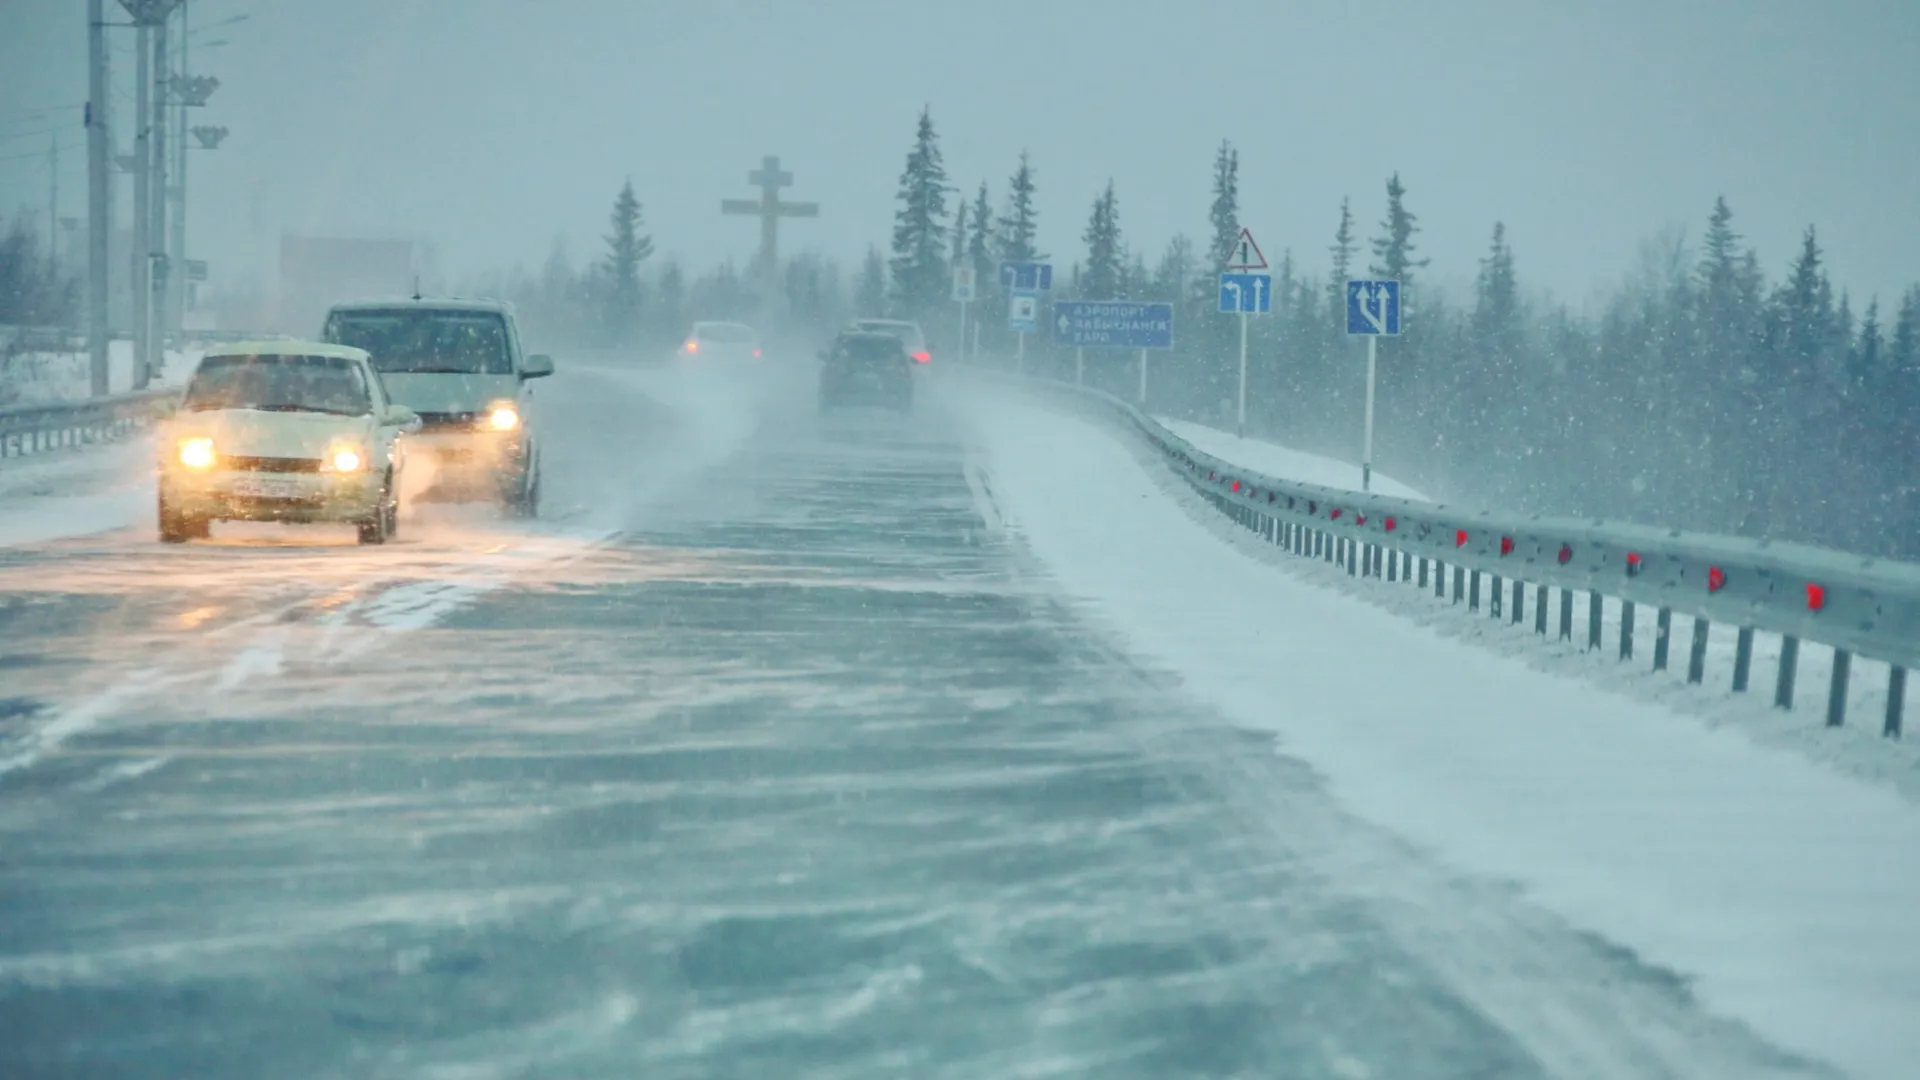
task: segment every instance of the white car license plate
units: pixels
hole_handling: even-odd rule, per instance
[[[274,476],[238,476],[229,481],[227,489],[230,494],[240,496],[270,498],[297,498],[311,494],[303,478]]]

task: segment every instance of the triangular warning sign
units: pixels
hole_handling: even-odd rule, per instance
[[[1226,270],[1239,271],[1266,270],[1270,267],[1248,228],[1242,227],[1225,267]]]

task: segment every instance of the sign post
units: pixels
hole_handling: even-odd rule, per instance
[[[1394,280],[1354,280],[1347,282],[1347,334],[1366,336],[1368,348],[1362,456],[1362,491],[1370,491],[1374,406],[1378,339],[1382,336],[1398,336],[1401,332],[1401,316],[1399,282]]]
[[[1150,349],[1170,349],[1173,345],[1173,305],[1166,303],[1115,301],[1060,301],[1054,305],[1052,319],[1055,345],[1074,347],[1076,356],[1076,385],[1084,382],[1085,348],[1138,348],[1141,356],[1142,401],[1144,396],[1146,353]]]
[[[1239,315],[1239,342],[1236,435],[1245,437],[1248,366],[1247,359],[1249,314],[1265,314],[1270,310],[1271,278],[1268,274],[1252,272],[1267,270],[1269,265],[1249,230],[1242,227],[1220,279],[1220,311]]]
[[[962,263],[955,266],[953,275],[952,298],[960,304],[958,347],[958,356],[961,362],[965,364],[967,358],[968,318],[969,306],[975,298],[975,269],[970,263]]]
[[[1052,276],[1052,264],[1037,262],[1003,262],[1001,266],[1001,284],[1010,292],[1009,329],[1017,334],[1016,353],[1016,370],[1024,373],[1024,335],[1037,329],[1039,294],[1050,291]]]

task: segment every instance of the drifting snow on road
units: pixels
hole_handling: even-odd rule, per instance
[[[818,416],[804,369],[759,379],[694,368],[644,369],[610,358],[565,368],[541,397],[552,521],[516,526],[479,515],[412,518],[388,549],[334,548],[326,535],[219,529],[214,542],[161,553],[146,520],[91,537],[0,552],[0,733],[0,1014],[9,1018],[4,1075],[807,1077],[1824,1077],[1832,1074],[1699,1007],[1679,981],[1486,882],[1464,877],[1341,807],[1310,768],[1283,756],[1155,644],[1116,633],[1131,600],[1088,593],[1088,582],[1152,528],[1161,570],[1199,553],[1165,519],[1180,512],[1109,447],[1053,445],[1058,461],[1014,460],[1048,432],[1080,439],[1076,422],[928,390],[912,417],[858,411]],[[1154,514],[1068,536],[1061,521],[1122,489]],[[1246,575],[1187,601],[1229,611]],[[1279,653],[1246,659],[1270,673],[1290,663]]]

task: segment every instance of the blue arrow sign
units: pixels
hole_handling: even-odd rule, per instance
[[[1219,303],[1218,310],[1222,313],[1264,314],[1270,311],[1272,295],[1272,275],[1247,273],[1223,273],[1220,277]]]
[[[1052,317],[1055,344],[1065,346],[1169,349],[1173,347],[1173,309],[1171,304],[1122,301],[1058,301],[1053,304]]]
[[[1036,262],[1006,262],[1001,264],[1000,282],[1002,286],[1010,290],[1046,292],[1051,290],[1052,264]]]
[[[1401,333],[1401,313],[1398,280],[1354,280],[1347,282],[1347,331],[1348,335],[1393,336]]]

